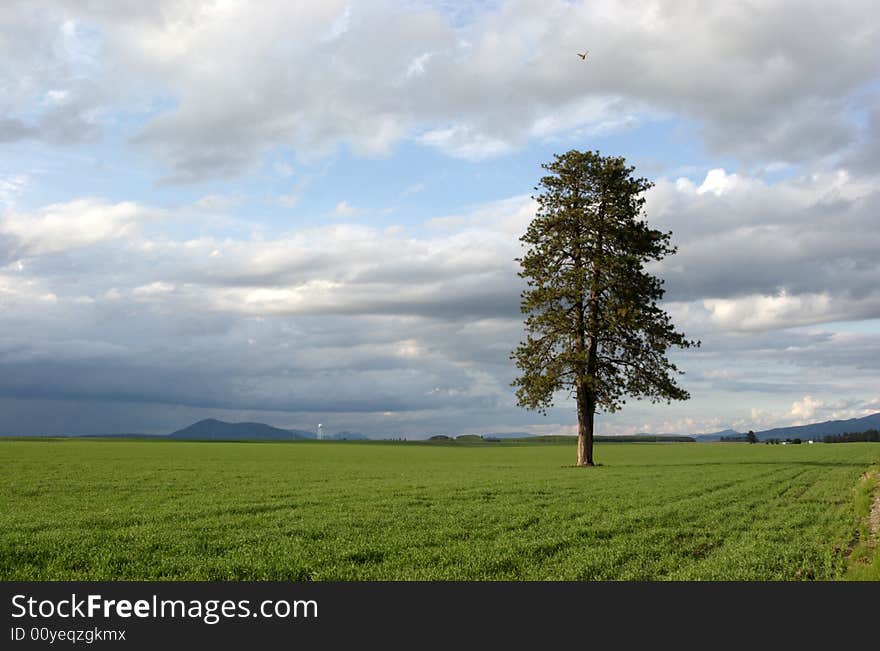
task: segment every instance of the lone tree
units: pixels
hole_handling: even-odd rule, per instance
[[[676,384],[674,375],[683,373],[665,357],[670,345],[686,348],[700,344],[675,331],[670,318],[658,305],[664,294],[663,281],[644,270],[646,264],[676,252],[670,244],[671,234],[649,228],[643,217],[644,192],[654,185],[644,178],[635,178],[622,157],[603,157],[597,152],[570,151],[541,166],[550,173],[540,179],[537,214],[520,240],[527,249],[522,258],[520,276],[527,279],[527,289],[522,293],[521,310],[526,316],[527,337],[511,355],[522,374],[513,382],[519,405],[546,414],[556,393],[565,389],[576,399],[578,420],[577,466],[592,466],[595,411],[617,412],[627,395],[656,402],[688,399],[690,395]]]

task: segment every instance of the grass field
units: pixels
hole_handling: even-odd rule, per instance
[[[596,469],[567,468],[575,456],[574,444],[514,444],[452,445],[369,443],[201,443],[81,440],[0,440],[0,579],[112,580],[117,579],[271,580],[548,580],[749,580],[838,579],[847,576],[847,553],[863,528],[865,494],[859,495],[860,476],[880,458],[878,444],[774,446],[737,444],[598,444]]]

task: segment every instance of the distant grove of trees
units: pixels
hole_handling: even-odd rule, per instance
[[[868,442],[880,442],[880,432],[876,428],[862,432],[846,433],[834,435],[826,435],[823,437],[816,437],[815,440],[827,443]],[[723,442],[747,442],[752,443],[759,442],[754,432],[750,430],[748,434],[740,435],[723,436],[719,439]],[[768,438],[760,442],[767,444],[779,444],[784,442],[790,444],[800,444],[803,442],[801,438],[788,438],[784,439],[774,438]]]
[[[866,442],[880,442],[880,432],[876,428],[862,432],[852,433],[844,433],[836,435],[827,435],[822,438],[823,442],[828,443]]]
[[[757,436],[753,430],[749,430],[747,434],[740,434],[729,436],[721,436],[720,441],[725,442],[746,442],[753,444],[758,442]]]

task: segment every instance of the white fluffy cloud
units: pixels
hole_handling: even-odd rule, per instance
[[[30,181],[27,175],[19,173],[6,176],[0,176],[0,210],[12,208],[19,194],[26,188]]]
[[[854,178],[843,171],[821,174],[809,174],[770,184],[758,178],[728,173],[715,168],[698,184],[685,179],[659,181],[648,197],[647,210],[658,226],[672,231],[680,252],[658,267],[667,280],[670,300],[681,302],[681,315],[726,330],[760,331],[769,328],[880,317],[880,295],[876,280],[880,274],[880,264],[875,253],[880,245],[880,234],[875,227],[878,194],[875,177]]]
[[[134,202],[124,202],[112,204],[96,199],[81,199],[64,203],[49,205],[35,214],[10,213],[0,218],[0,237],[5,237],[13,246],[6,252],[0,250],[0,260],[21,257],[37,256],[90,246],[103,241],[121,239],[132,236],[139,223],[162,214],[159,210],[148,211]]]
[[[807,423],[815,414],[817,409],[823,406],[823,402],[807,394],[803,399],[792,404],[790,415],[796,420],[798,424]]]
[[[134,138],[170,164],[169,180],[180,181],[232,175],[255,163],[266,149],[283,143],[309,156],[345,142],[364,155],[386,155],[397,140],[408,138],[471,160],[505,153],[529,140],[581,129],[586,133],[618,128],[655,116],[681,115],[694,120],[711,151],[736,154],[747,159],[800,161],[847,152],[859,133],[858,94],[877,78],[878,18],[871,2],[849,2],[830,12],[824,4],[780,0],[753,5],[736,4],[580,2],[521,0],[458,13],[442,3],[350,3],[337,0],[311,3],[262,2],[258,9],[248,2],[52,3],[10,3],[0,14],[14,37],[6,41],[0,76],[9,90],[0,120],[0,139],[93,137],[110,107],[125,108],[144,116]],[[587,62],[574,55],[586,47],[591,51]]]

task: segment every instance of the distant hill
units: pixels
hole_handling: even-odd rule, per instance
[[[836,420],[793,427],[777,428],[756,433],[759,440],[797,438],[804,440],[810,439],[815,440],[827,435],[841,434],[847,432],[852,433],[866,431],[872,429],[880,429],[880,412],[865,417],[843,420]]]
[[[294,429],[281,429],[262,423],[247,422],[243,423],[229,423],[214,419],[205,419],[168,435],[168,438],[180,440],[317,440],[317,435],[313,432]],[[367,436],[359,432],[341,431],[336,433],[324,436],[324,440],[370,440]]]
[[[880,428],[880,412],[865,417],[842,420],[836,420],[797,426],[777,428],[761,431],[756,431],[756,437],[761,441],[771,439],[777,439],[781,440],[799,438],[803,440],[818,440],[827,435],[861,432]],[[727,429],[719,432],[694,435],[698,441],[718,441],[722,438],[744,437],[745,433],[731,429]]]
[[[316,435],[311,432],[299,430],[288,430],[277,428],[261,423],[228,423],[214,419],[205,419],[168,435],[169,439],[182,440],[293,440],[315,439]]]

